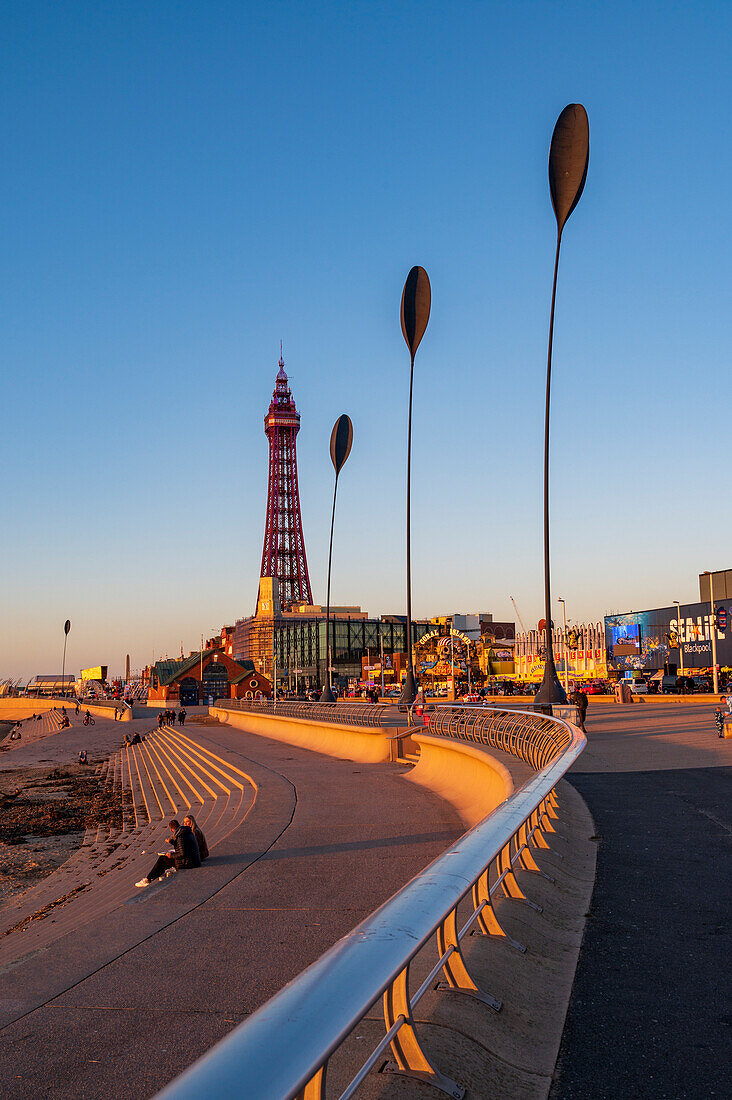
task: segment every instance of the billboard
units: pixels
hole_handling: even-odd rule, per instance
[[[640,655],[641,651],[641,637],[639,624],[615,624],[611,626],[613,654],[617,657],[624,657]]]
[[[605,616],[605,627],[608,667],[620,671],[651,671],[664,669],[667,663],[680,669],[682,653],[685,670],[708,668],[712,665],[711,631],[716,630],[715,640],[718,666],[732,668],[732,632],[724,615],[726,630],[716,628],[709,604],[697,603],[676,605],[645,611]],[[721,603],[714,606],[716,612],[730,610]]]
[[[104,682],[107,678],[108,666],[97,666],[95,667],[81,670],[81,681],[95,681]]]

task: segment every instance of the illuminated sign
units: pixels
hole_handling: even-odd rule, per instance
[[[641,652],[641,645],[640,628],[638,624],[626,624],[612,626],[612,639],[613,651],[616,656],[628,656],[639,655]]]
[[[82,681],[97,681],[102,682],[107,679],[108,666],[98,666],[91,668],[81,670],[81,677]]]

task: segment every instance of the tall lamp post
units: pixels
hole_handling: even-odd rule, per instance
[[[383,644],[383,636],[380,621],[379,626],[380,656],[381,682],[381,695],[383,700],[385,693],[384,659]]]
[[[64,642],[62,664],[62,676],[61,693],[65,698],[65,661],[67,638],[71,628],[71,623],[69,619],[67,619],[64,624]]]
[[[567,657],[567,632],[566,609],[565,599],[558,597],[558,602],[562,603],[563,615],[563,653],[564,685],[565,693],[568,693],[568,680]]]
[[[679,601],[674,601],[675,605],[677,608],[677,638],[679,651],[680,669],[680,674],[684,677],[683,649],[683,645],[681,631],[681,626],[680,605]]]
[[[719,688],[717,662],[716,639],[716,628],[715,613],[713,593],[713,573],[705,570],[705,574],[709,576],[710,582],[710,610],[711,608],[710,621],[711,647],[712,653],[713,677],[713,692],[717,695]]]
[[[589,156],[589,123],[585,108],[580,104],[569,104],[561,113],[554,128],[549,155],[549,178],[551,197],[557,223],[557,238],[551,304],[548,346],[544,441],[544,562],[545,584],[545,667],[543,680],[534,700],[539,705],[563,704],[567,702],[566,694],[557,676],[552,646],[549,535],[549,434],[552,351],[557,279],[562,232],[569,217],[580,199],[586,180]]]
[[[414,266],[410,271],[404,285],[401,304],[401,326],[403,335],[411,354],[408,421],[407,483],[406,504],[406,542],[407,634],[406,640],[407,654],[407,671],[399,700],[400,704],[411,706],[416,699],[417,691],[413,660],[412,615],[411,604],[411,445],[413,378],[415,354],[426,329],[429,318],[431,305],[431,288],[427,272],[420,266]]]
[[[326,640],[326,658],[327,668],[326,681],[320,697],[320,702],[335,702],[331,684],[332,663],[331,658],[332,653],[330,635],[330,597],[332,550],[338,476],[350,453],[353,440],[353,428],[351,420],[347,414],[342,414],[335,423],[332,431],[330,443],[330,454],[335,472],[335,477],[330,536],[327,582]]]

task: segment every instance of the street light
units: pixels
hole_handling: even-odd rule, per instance
[[[581,196],[586,180],[589,156],[589,125],[586,110],[581,104],[569,104],[561,113],[554,128],[549,155],[549,177],[551,197],[557,223],[557,239],[550,316],[547,366],[544,447],[544,562],[545,584],[545,667],[543,681],[535,697],[536,704],[567,703],[566,694],[558,679],[553,655],[551,617],[549,538],[549,434],[552,348],[557,279],[561,240],[563,228]]]
[[[714,694],[718,694],[719,687],[718,680],[716,644],[716,630],[715,613],[713,593],[713,573],[709,571],[704,571],[704,575],[709,575],[710,581],[710,605],[711,609],[710,622],[711,643],[713,671],[713,690]]]
[[[65,661],[67,638],[71,628],[71,623],[69,619],[66,619],[64,626],[64,641],[62,665],[62,674],[61,693],[64,698],[65,696]]]
[[[421,266],[414,266],[409,272],[403,290],[401,306],[401,328],[411,356],[409,397],[406,512],[407,637],[406,641],[408,666],[399,702],[411,706],[416,699],[417,689],[413,661],[411,594],[411,437],[414,358],[428,323],[431,305],[431,286],[426,272]]]
[[[353,425],[347,414],[342,414],[335,423],[332,431],[330,443],[330,453],[335,472],[335,478],[330,535],[327,586],[326,635],[326,652],[327,672],[326,683],[323,688],[320,699],[321,702],[336,702],[332,691],[331,680],[332,665],[329,629],[330,615],[330,591],[333,536],[338,476],[350,453],[353,440]]]
[[[564,683],[565,693],[568,693],[568,680],[567,657],[567,631],[566,610],[565,599],[558,597],[558,602],[562,603],[563,613],[563,654],[564,676]]]

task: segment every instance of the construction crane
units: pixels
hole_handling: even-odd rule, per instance
[[[526,629],[522,620],[515,601],[512,595],[510,599],[514,607],[515,612],[519,622],[522,630],[525,635]]]

